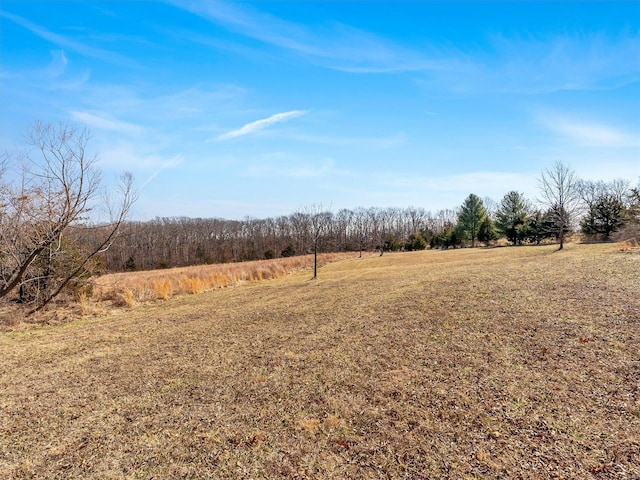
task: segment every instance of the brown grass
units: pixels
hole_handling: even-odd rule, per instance
[[[160,280],[153,280],[153,286],[154,292],[159,300],[166,300],[170,298],[173,292],[172,284],[170,280],[165,278]]]
[[[308,255],[279,259],[225,264],[205,265],[159,270],[110,274],[97,278],[92,301],[100,303],[108,302],[109,306],[133,308],[135,306],[168,299],[175,295],[191,295],[247,282],[277,279],[288,274],[311,268],[313,264],[313,257]],[[319,265],[325,265],[330,262],[355,256],[351,254],[320,254]]]
[[[246,284],[240,288],[219,289],[55,326],[20,328],[0,334],[0,478],[469,478],[638,478],[640,474],[640,255],[636,252],[619,252],[611,245],[569,245],[560,253],[554,246],[417,252],[347,260],[324,266],[316,282],[305,271],[273,281]]]

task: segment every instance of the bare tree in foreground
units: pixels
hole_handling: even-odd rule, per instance
[[[570,227],[578,212],[580,205],[580,183],[573,170],[568,166],[559,161],[550,168],[544,171],[539,181],[539,187],[541,194],[541,202],[547,206],[556,231],[557,238],[559,239],[559,250],[563,250],[565,232]]]
[[[5,169],[0,172],[0,299],[17,290],[20,301],[33,303],[34,307],[29,314],[41,309],[62,292],[65,287],[82,273],[93,258],[110,247],[136,198],[131,173],[124,173],[120,179],[118,204],[107,204],[110,219],[106,224],[92,227],[101,235],[94,237],[90,247],[81,247],[75,240],[81,230],[89,228],[90,217],[100,204],[100,183],[101,179],[96,157],[88,154],[87,145],[91,137],[87,129],[78,129],[66,123],[54,125],[35,122],[27,137],[31,150],[21,159],[5,157]],[[8,171],[13,166],[15,171],[13,177],[9,178]]]

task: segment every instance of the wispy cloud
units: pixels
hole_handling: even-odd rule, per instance
[[[545,128],[553,132],[562,137],[566,138],[580,146],[603,147],[640,147],[640,131],[633,133],[628,132],[623,129],[599,122],[580,120],[563,115],[557,114],[545,114],[538,116],[538,122]]]
[[[302,162],[298,159],[294,160],[287,158],[279,158],[275,161],[264,158],[261,163],[257,163],[250,165],[243,170],[242,175],[249,177],[283,177],[305,179],[323,177],[337,174],[336,165],[334,160],[330,158],[323,159],[318,161],[308,160]],[[272,157],[283,157],[279,153]]]
[[[429,87],[435,86],[459,93],[490,92],[535,94],[566,90],[587,90],[616,88],[640,80],[640,35],[623,31],[617,36],[596,32],[570,32],[516,36],[497,34],[484,37],[482,44],[476,44],[473,51],[446,45],[425,44],[419,49],[408,47],[370,32],[335,22],[327,22],[317,25],[303,25],[263,12],[251,6],[201,0],[168,0],[174,5],[234,32],[327,68],[360,74],[383,73],[422,72]]]
[[[461,67],[465,62],[447,55],[435,54],[430,56],[421,51],[405,47],[371,33],[337,22],[326,23],[316,27],[307,26],[291,22],[248,6],[239,7],[226,2],[212,2],[200,0],[184,1],[170,0],[174,6],[188,11],[237,33],[272,46],[309,59],[315,63],[331,69],[357,73],[383,73],[448,69]]]
[[[179,166],[183,161],[183,154],[179,154],[163,162],[158,169],[151,174],[147,179],[138,189],[142,190],[156,178],[162,171]]]
[[[69,112],[72,119],[81,122],[89,127],[96,129],[114,131],[122,133],[139,133],[142,131],[142,127],[131,123],[115,119],[105,114],[97,114],[84,111],[72,111]]]
[[[346,183],[333,183],[331,189],[348,193],[350,197],[358,199],[358,205],[375,205],[383,207],[394,206],[405,207],[412,204],[422,206],[428,197],[428,208],[435,212],[441,209],[456,209],[471,192],[483,197],[489,197],[497,201],[506,193],[504,185],[509,185],[509,189],[521,191],[529,198],[534,198],[536,191],[530,187],[535,184],[536,173],[514,173],[502,171],[472,171],[453,175],[445,174],[428,174],[421,173],[413,175],[389,171],[385,172],[368,172],[350,173],[358,181]]]
[[[84,124],[102,135],[116,134],[130,138],[134,136],[137,142],[154,146],[152,150],[159,151],[165,149],[172,150],[177,143],[181,149],[188,149],[190,144],[202,145],[203,138],[219,133],[221,129],[220,124],[228,111],[238,112],[238,103],[244,93],[243,89],[230,85],[210,85],[200,84],[168,92],[164,89],[160,92],[150,89],[145,90],[135,85],[89,84],[70,92],[63,92],[57,100],[67,117]],[[177,121],[182,128],[176,128]]]
[[[493,50],[488,52],[494,56],[495,60],[485,60],[484,65],[484,81],[495,84],[498,90],[531,93],[541,93],[562,90],[592,90],[614,88],[640,80],[640,37],[636,34],[621,34],[617,36],[606,35],[598,32],[582,33],[575,32],[549,35],[531,35],[527,37],[509,37],[502,35],[495,35],[489,40]]]
[[[491,195],[495,192],[504,192],[505,184],[517,189],[531,184],[532,174],[497,171],[474,171],[451,175],[434,175],[426,176],[416,175],[388,174],[378,177],[378,183],[397,188],[423,188],[427,191],[434,192],[460,192],[475,193],[482,196]]]
[[[403,133],[398,133],[394,135],[375,137],[351,137],[318,135],[316,134],[304,134],[294,133],[287,136],[287,140],[297,141],[307,143],[311,143],[329,146],[339,147],[360,146],[365,146],[369,148],[388,149],[407,143],[407,135]]]
[[[51,52],[52,58],[50,64],[47,66],[46,71],[47,76],[55,78],[61,76],[65,71],[69,63],[67,58],[63,50],[55,50]]]
[[[459,94],[496,93],[535,95],[564,91],[593,91],[614,89],[640,81],[640,35],[630,33],[621,33],[616,36],[594,32],[574,33],[556,34],[552,33],[524,36],[493,35],[487,38],[486,43],[474,52],[450,51],[451,64],[460,68],[432,70],[429,75],[416,81],[428,88],[445,89]]]
[[[296,117],[304,115],[308,113],[308,110],[293,110],[288,112],[278,113],[267,118],[258,120],[247,124],[238,129],[220,135],[215,139],[222,141],[253,133],[274,124],[284,122]]]
[[[106,144],[104,141],[98,145],[100,163],[103,168],[116,171],[123,170],[130,170],[136,173],[148,174],[148,172],[156,172],[181,165],[184,159],[182,154],[177,154],[171,156],[160,154],[153,150],[150,145],[140,145],[126,142],[122,142],[115,144]],[[152,177],[158,173],[152,173]]]
[[[75,91],[87,83],[90,77],[90,71],[86,69],[80,72],[72,70],[71,64],[64,50],[62,49],[50,50],[51,59],[47,64],[35,69],[24,69],[10,70],[5,64],[0,72],[0,80],[5,79],[20,79],[20,85],[31,94],[35,91],[47,91],[47,96],[51,90],[67,90],[72,89]]]
[[[246,90],[239,86],[231,84],[215,85],[217,86],[196,85],[174,93],[149,100],[146,108],[153,109],[154,105],[158,105],[154,110],[154,115],[158,114],[157,110],[161,108],[170,119],[196,117],[200,117],[212,110],[219,109],[223,106],[227,106],[230,102],[234,102],[244,96]]]
[[[73,40],[69,38],[46,29],[22,17],[0,10],[0,17],[3,17],[25,28],[34,34],[58,46],[75,52],[88,57],[94,58],[123,66],[135,66],[134,62],[127,57],[111,51],[93,47]]]

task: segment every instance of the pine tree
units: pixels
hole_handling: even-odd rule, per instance
[[[458,214],[458,221],[457,230],[465,237],[471,240],[471,246],[474,247],[477,239],[481,224],[487,215],[482,201],[476,194],[470,194],[464,202]]]
[[[591,235],[603,234],[606,240],[610,235],[624,225],[624,219],[625,209],[623,203],[613,195],[609,194],[603,194],[597,198],[594,204],[590,207],[588,212],[581,222],[581,227],[584,234]]]
[[[499,232],[507,238],[513,245],[520,244],[525,239],[526,229],[521,227],[526,224],[530,208],[529,203],[522,194],[516,191],[511,191],[504,196],[500,204],[496,217],[496,226]]]

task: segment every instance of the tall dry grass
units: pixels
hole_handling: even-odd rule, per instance
[[[157,301],[164,301],[176,295],[190,295],[243,283],[276,279],[291,273],[313,268],[313,255],[307,255],[277,259],[224,264],[204,265],[158,270],[109,274],[98,278],[94,290],[94,300],[111,302],[112,306],[132,308],[140,304]],[[318,255],[319,267],[330,262],[350,257],[355,254],[333,253]]]

